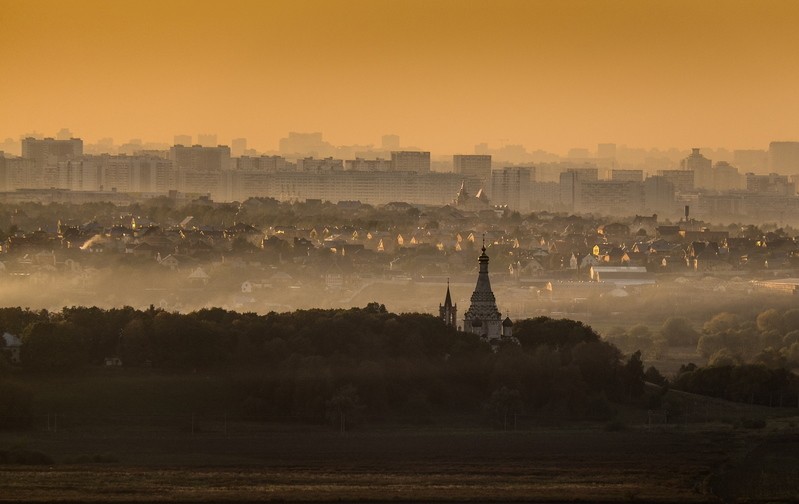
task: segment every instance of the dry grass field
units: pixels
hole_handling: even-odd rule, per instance
[[[275,501],[312,502],[512,502],[717,502],[722,501],[777,502],[794,500],[799,494],[799,418],[796,410],[750,406],[670,390],[665,400],[676,415],[666,424],[662,416],[651,417],[641,408],[620,407],[615,422],[577,422],[561,420],[545,412],[520,418],[516,430],[498,431],[481,426],[480,417],[437,417],[428,425],[401,425],[364,419],[343,436],[331,426],[247,421],[224,414],[239,398],[230,397],[219,378],[151,373],[100,374],[69,378],[43,378],[26,382],[36,395],[34,427],[21,431],[0,431],[0,464],[5,453],[23,450],[48,456],[48,463],[36,465],[9,463],[0,465],[0,502],[252,502]]]
[[[342,435],[326,429],[234,424],[226,436],[219,432],[175,432],[169,429],[99,428],[89,432],[66,430],[0,436],[0,448],[15,444],[50,455],[55,463],[43,466],[6,465],[0,473],[0,501],[125,502],[226,502],[284,501],[311,502],[356,501],[591,502],[647,501],[713,502],[733,496],[770,502],[799,494],[795,453],[799,446],[799,434],[786,421],[755,431],[721,425],[640,427],[614,432],[587,425],[513,432],[428,429],[363,430]],[[80,455],[104,454],[115,463],[81,462]]]

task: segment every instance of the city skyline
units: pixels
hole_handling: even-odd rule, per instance
[[[56,131],[66,124],[90,142],[109,136],[122,141],[144,135],[154,141],[169,142],[176,133],[215,131],[222,138],[248,137],[251,148],[273,151],[285,131],[324,131],[332,144],[376,143],[384,132],[398,134],[405,144],[441,152],[471,152],[475,143],[516,144],[560,153],[605,142],[641,146],[761,148],[773,140],[799,139],[799,128],[793,119],[799,111],[799,100],[792,88],[799,66],[789,55],[799,36],[793,29],[799,7],[785,2],[512,2],[281,2],[192,3],[120,2],[112,4],[88,1],[70,3],[1,1],[7,23],[0,35],[0,59],[12,73],[2,86],[0,101],[7,118],[0,127],[0,138],[17,137],[20,131]]]
[[[116,138],[100,133],[95,137],[87,136],[66,126],[54,130],[33,130],[0,138],[0,151],[7,156],[19,156],[25,139],[81,140],[85,146],[91,150],[90,154],[129,154],[159,150],[164,151],[174,146],[228,147],[233,157],[269,155],[283,155],[290,159],[309,157],[355,158],[368,161],[390,161],[380,156],[390,156],[392,151],[429,152],[432,159],[440,160],[461,157],[479,157],[493,154],[495,160],[512,165],[561,160],[614,158],[625,152],[636,157],[649,152],[677,159],[697,150],[716,156],[722,161],[729,161],[734,154],[765,153],[775,145],[786,144],[799,144],[799,140],[771,139],[764,144],[741,149],[728,145],[707,145],[692,143],[677,146],[633,145],[622,142],[602,142],[591,145],[574,145],[561,151],[549,150],[523,144],[480,142],[460,150],[434,150],[428,147],[430,142],[412,146],[397,134],[376,134],[376,142],[358,142],[347,144],[339,144],[329,141],[324,132],[290,131],[279,133],[273,148],[264,149],[253,145],[247,135],[229,138],[214,133],[175,133],[168,138],[156,139],[140,135],[129,138]],[[391,137],[397,145],[386,145],[385,138]],[[523,161],[514,159],[518,154],[530,158]],[[308,146],[315,143],[318,147]],[[506,159],[503,152],[510,156]]]

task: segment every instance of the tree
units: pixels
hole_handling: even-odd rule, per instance
[[[782,317],[778,311],[772,308],[762,312],[758,315],[756,320],[758,329],[763,332],[770,331],[776,331],[781,332],[783,328]]]
[[[725,331],[729,331],[738,328],[740,324],[740,320],[738,316],[732,313],[727,312],[723,312],[716,315],[703,325],[703,331],[708,334],[720,333]]]
[[[493,392],[488,402],[487,407],[488,412],[493,423],[496,425],[501,423],[503,430],[507,430],[508,420],[511,415],[515,416],[521,411],[522,403],[521,395],[517,389],[510,389],[503,386]]]
[[[666,378],[662,375],[656,367],[651,366],[644,372],[644,378],[647,382],[662,386],[666,385],[668,382]]]
[[[387,310],[384,304],[381,304],[375,301],[368,303],[364,309],[365,312],[373,313],[386,314]]]
[[[786,334],[783,338],[783,346],[787,346],[786,347],[799,342],[799,330],[792,330]]]
[[[330,399],[326,403],[328,419],[333,422],[338,421],[340,427],[340,431],[343,435],[347,429],[347,416],[353,414],[362,408],[356,388],[350,384],[338,389]]]
[[[69,371],[89,362],[80,340],[76,336],[76,329],[68,323],[37,322],[32,324],[23,332],[22,341],[21,358],[22,364],[25,368],[37,371]]]
[[[143,322],[140,318],[134,318],[128,322],[120,333],[120,347],[119,351],[123,364],[134,366],[143,364],[145,361],[150,360],[150,343],[148,335]]]
[[[767,347],[758,354],[754,359],[754,364],[761,364],[771,369],[776,369],[785,368],[787,365],[787,358],[778,350],[771,347]]]
[[[644,393],[644,383],[645,375],[640,350],[631,355],[627,362],[622,369],[622,376],[623,386],[629,400],[631,401],[633,397],[638,397]]]
[[[711,367],[720,367],[731,366],[739,364],[741,359],[726,348],[722,348],[711,355],[707,364]]]
[[[514,335],[525,348],[535,348],[541,345],[551,346],[557,348],[571,348],[581,343],[598,342],[601,338],[590,326],[586,326],[582,322],[565,319],[554,319],[547,317],[538,317],[533,319],[525,319],[514,323]]]
[[[667,341],[669,346],[694,346],[698,343],[699,335],[686,318],[680,317],[669,317],[663,324],[660,329],[661,336]]]
[[[618,396],[618,374],[621,354],[617,348],[609,343],[601,341],[599,342],[580,343],[571,350],[572,361],[579,369],[585,384],[589,392],[598,393],[604,391],[611,399]]]
[[[783,313],[783,317],[784,330],[788,332],[799,330],[799,309],[790,309]]]

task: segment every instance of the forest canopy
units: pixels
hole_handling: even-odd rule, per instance
[[[73,374],[104,365],[107,357],[118,357],[126,368],[235,373],[242,413],[255,418],[285,417],[318,421],[328,416],[331,405],[354,404],[373,417],[404,415],[423,416],[436,412],[473,412],[485,409],[508,412],[553,410],[576,417],[593,416],[592,404],[633,401],[643,394],[644,372],[639,353],[625,360],[619,350],[581,322],[543,317],[519,321],[516,325],[518,344],[510,342],[495,349],[475,335],[460,332],[435,317],[419,313],[393,314],[375,302],[365,307],[342,310],[309,310],[261,315],[234,312],[213,308],[182,315],[157,309],[137,310],[129,307],[107,310],[91,307],[70,307],[54,313],[13,308],[0,309],[0,329],[21,335],[22,344],[20,381],[29,375]]]

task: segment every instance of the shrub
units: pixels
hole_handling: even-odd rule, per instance
[[[667,380],[654,366],[650,366],[644,373],[644,377],[645,381],[658,385],[662,386],[667,384]]]

